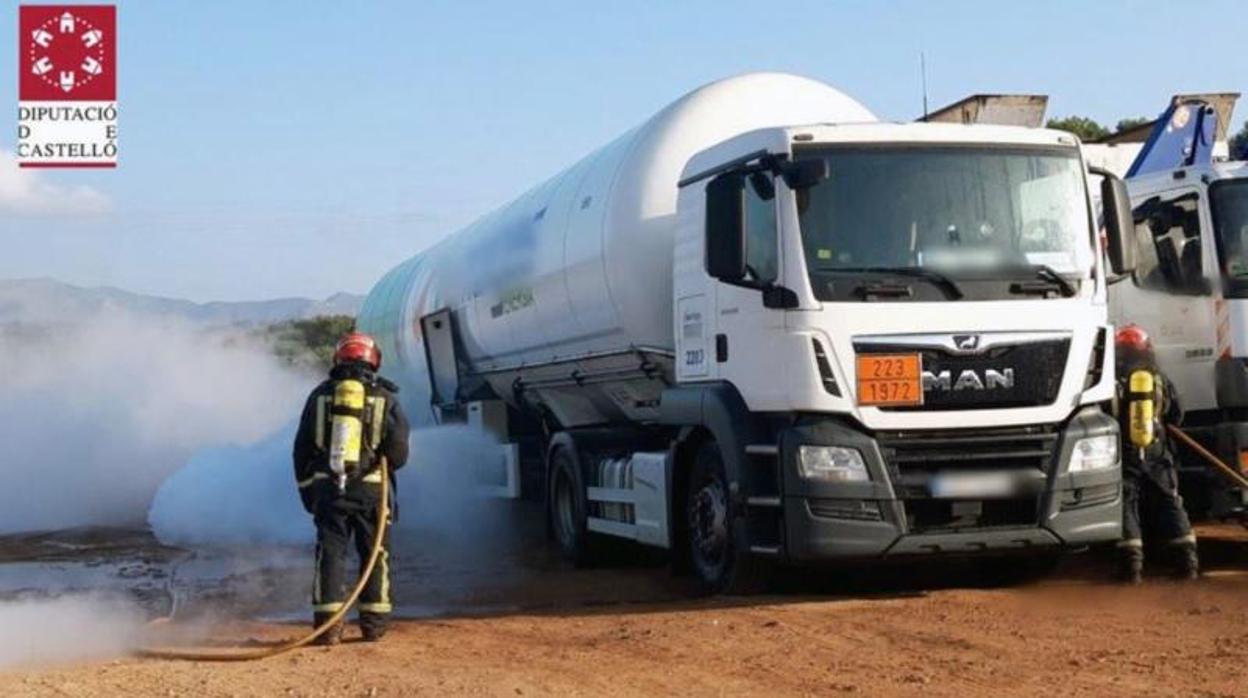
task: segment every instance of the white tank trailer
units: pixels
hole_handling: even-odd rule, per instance
[[[792,75],[759,72],[723,80],[692,91],[641,125],[515,200],[390,271],[369,294],[357,322],[376,338],[415,422],[474,422],[497,434],[523,468],[524,493],[545,500],[553,534],[566,555],[584,562],[596,536],[618,536],[669,549],[711,590],[755,587],[773,565],[914,555],[1019,554],[1032,561],[1120,536],[1120,481],[1116,423],[1102,409],[1112,396],[1112,349],[1106,311],[1105,265],[1093,226],[1086,170],[1078,141],[1062,132],[1012,127],[880,123],[864,106],[828,85]],[[1131,265],[1112,214],[1107,229],[1115,269]],[[1113,215],[1126,192],[1111,178],[1101,191]],[[512,493],[521,490],[513,472],[499,483]]]

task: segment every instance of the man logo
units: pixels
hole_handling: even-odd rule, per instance
[[[980,335],[954,335],[953,340],[957,349],[961,351],[975,351],[980,345]]]
[[[955,391],[971,390],[975,391],[998,390],[1012,390],[1015,386],[1015,375],[1014,368],[1005,368],[997,369],[989,368],[978,371],[971,369],[960,369],[955,377],[953,370],[947,369],[938,371],[924,370],[921,375],[923,391]]]

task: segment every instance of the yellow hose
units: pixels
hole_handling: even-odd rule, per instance
[[[343,619],[357,601],[373,572],[384,545],[385,536],[389,523],[389,476],[384,461],[379,466],[381,477],[381,492],[376,533],[367,562],[356,584],[341,607],[325,622],[304,636],[270,646],[255,648],[234,647],[230,648],[203,648],[143,647],[136,652],[139,656],[151,658],[226,662],[258,660],[279,655],[310,644]]]

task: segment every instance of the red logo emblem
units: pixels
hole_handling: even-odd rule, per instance
[[[20,63],[19,100],[26,101],[111,101],[116,99],[116,15],[114,6],[24,6],[20,7],[19,31]]]

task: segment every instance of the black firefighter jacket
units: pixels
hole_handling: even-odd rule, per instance
[[[326,498],[340,496],[329,463],[329,407],[332,403],[336,382],[352,378],[364,384],[367,401],[364,446],[357,476],[350,481],[344,496],[367,500],[376,487],[370,487],[365,476],[376,470],[381,458],[385,458],[389,470],[392,492],[395,484],[394,473],[405,465],[409,454],[409,423],[396,397],[398,387],[361,364],[344,364],[333,367],[329,379],[316,386],[305,403],[293,448],[294,473],[305,510],[314,514],[318,504]],[[382,415],[379,439],[375,443],[368,437],[374,426],[375,414]],[[374,413],[374,405],[379,401],[385,401]]]

